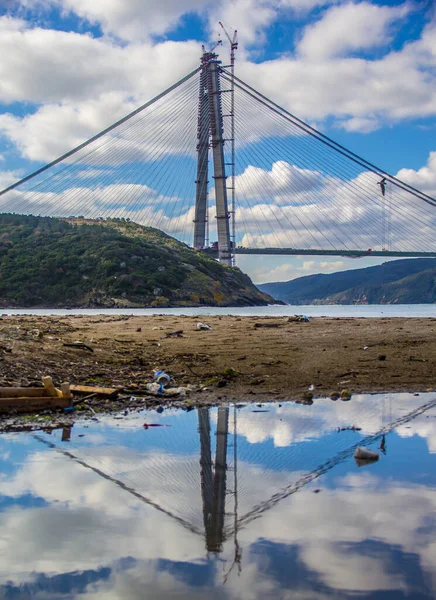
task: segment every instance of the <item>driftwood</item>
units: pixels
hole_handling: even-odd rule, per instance
[[[166,338],[175,337],[182,337],[183,335],[183,330],[178,330],[168,333],[166,333],[165,336]]]
[[[256,328],[277,328],[281,327],[283,323],[255,323],[254,326]]]
[[[78,342],[64,343],[63,346],[68,347],[72,347],[86,350],[92,352],[94,352],[94,349],[83,342],[77,341]]]

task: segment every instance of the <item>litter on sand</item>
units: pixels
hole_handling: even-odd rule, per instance
[[[197,325],[197,329],[200,330],[211,330],[212,328],[208,325],[201,322],[198,322]]]
[[[145,386],[147,393],[157,396],[168,396],[168,397],[181,395],[185,395],[189,388],[184,387],[180,387],[166,388],[163,385],[156,382],[151,383],[147,383]]]

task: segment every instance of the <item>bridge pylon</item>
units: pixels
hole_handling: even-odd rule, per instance
[[[232,262],[232,258],[229,221],[230,217],[228,206],[224,151],[224,134],[220,80],[220,70],[218,56],[211,52],[204,52],[201,61],[202,68],[200,78],[199,104],[197,142],[197,164],[196,197],[194,224],[194,248],[201,249],[206,247],[208,191],[208,171],[209,149],[212,148],[213,168],[213,177],[215,184],[215,195],[218,241],[218,257],[220,261],[230,266]]]

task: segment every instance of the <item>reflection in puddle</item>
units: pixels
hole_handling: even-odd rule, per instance
[[[375,396],[356,396],[348,403],[318,400],[311,406],[288,404],[267,406],[260,414],[252,405],[239,409],[233,406],[187,412],[168,410],[161,414],[150,412],[75,425],[73,429],[34,434],[5,434],[0,437],[0,549],[2,557],[0,572],[0,598],[70,599],[215,598],[258,600],[262,598],[434,598],[436,590],[436,518],[436,395],[387,394]],[[360,469],[352,457],[359,445],[380,453],[380,460]],[[143,428],[144,423],[171,426]]]

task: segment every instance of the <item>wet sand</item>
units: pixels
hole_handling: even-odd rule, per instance
[[[126,394],[140,393],[152,378],[153,369],[159,368],[169,373],[179,387],[190,384],[204,389],[189,394],[189,403],[212,403],[230,400],[234,401],[297,400],[307,397],[308,388],[314,385],[314,398],[346,389],[352,393],[391,391],[425,391],[436,386],[436,318],[312,318],[310,322],[288,322],[288,318],[244,317],[208,317],[205,321],[213,329],[206,331],[197,329],[198,317],[157,315],[144,317],[110,316],[71,316],[61,317],[5,316],[0,321],[0,385],[34,385],[44,375],[51,375],[57,385],[64,381],[76,384],[122,387]],[[63,346],[79,340],[90,346],[94,351]],[[177,336],[167,336],[176,331],[183,331]]]

